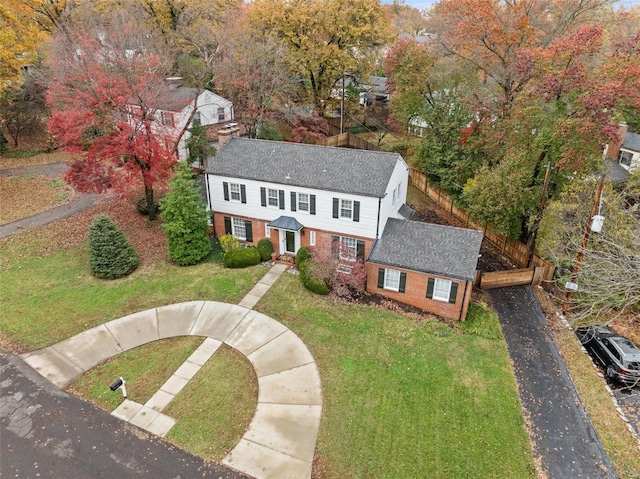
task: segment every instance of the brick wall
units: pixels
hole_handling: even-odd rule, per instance
[[[426,297],[428,278],[451,279],[442,276],[432,275],[397,268],[393,268],[406,274],[405,292],[402,293],[378,287],[378,270],[384,266],[371,263],[367,263],[367,291],[385,296],[391,299],[414,306],[431,313],[451,318],[465,320],[471,295],[472,283],[460,280],[451,280],[459,284],[455,303],[450,303]]]

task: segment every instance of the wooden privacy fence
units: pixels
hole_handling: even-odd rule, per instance
[[[479,270],[476,271],[476,277],[474,285],[483,289],[488,289],[520,285],[530,285],[534,286],[542,283],[544,279],[545,267],[537,267],[491,272],[486,273]]]
[[[365,140],[349,132],[344,132],[327,138],[317,143],[320,145],[338,147],[345,147],[357,149],[377,151],[385,151],[376,145]]]
[[[446,193],[434,187],[429,184],[425,175],[421,172],[411,167],[410,172],[410,179],[413,185],[423,192],[439,205],[467,226],[482,231],[486,239],[500,250],[501,253],[511,259],[514,263],[523,268],[531,267],[536,268],[540,268],[538,274],[540,279],[537,285],[544,281],[551,281],[555,267],[536,254],[531,258],[531,264],[529,264],[529,248],[521,242],[509,239],[505,236],[492,231],[490,226],[482,226],[473,222],[464,210],[454,205],[450,196]]]

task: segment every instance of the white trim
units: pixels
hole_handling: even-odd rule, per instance
[[[242,198],[241,189],[241,185],[238,183],[229,183],[229,200],[232,201],[237,202],[241,202]],[[237,187],[237,192],[236,190],[235,192],[233,187]],[[237,194],[237,198],[234,198],[234,194]]]
[[[241,240],[246,240],[246,225],[245,220],[237,217],[232,217],[231,225],[232,227],[232,235]],[[238,229],[244,233],[241,235],[239,234]],[[236,220],[239,223],[236,226]]]

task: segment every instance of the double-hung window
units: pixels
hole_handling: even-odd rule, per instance
[[[270,206],[279,207],[279,197],[278,190],[269,188],[267,189],[268,197],[268,205]]]
[[[623,151],[621,150],[619,154],[619,163],[625,167],[630,167],[632,161],[633,155],[631,152],[627,151]]]
[[[353,202],[350,200],[341,199],[340,202],[340,218],[344,218],[351,219],[353,215]]]
[[[339,255],[340,259],[352,261],[356,259],[357,255],[357,241],[355,238],[345,237],[340,237],[340,248]]]
[[[400,279],[400,271],[391,269],[385,269],[384,289],[390,289],[395,291],[399,291]]]
[[[240,185],[235,183],[230,183],[229,185],[230,193],[230,197],[231,201],[241,201],[241,192]]]
[[[219,107],[217,110],[218,118],[219,121],[224,121],[225,119],[225,110],[223,107]]]
[[[239,218],[233,217],[232,219],[233,235],[239,239],[246,240],[246,225],[245,220]]]
[[[297,196],[298,203],[297,207],[298,211],[309,212],[309,194],[302,193],[298,193]]]

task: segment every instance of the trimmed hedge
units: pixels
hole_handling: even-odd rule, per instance
[[[99,279],[116,279],[128,275],[137,268],[139,261],[138,255],[127,239],[122,231],[112,219],[106,215],[100,213],[91,223],[88,234],[90,268],[93,274]]]
[[[239,248],[231,249],[225,253],[224,262],[225,267],[230,268],[242,268],[254,265],[259,264],[261,260],[260,252],[254,247],[249,247],[247,248]]]
[[[295,260],[295,264],[299,267],[304,262],[310,258],[311,258],[311,255],[308,247],[304,246],[306,247],[301,247],[296,254]]]
[[[275,251],[272,243],[268,238],[263,238],[258,242],[257,247],[261,257],[261,260],[264,261],[271,259],[271,254]]]
[[[298,266],[301,280],[306,289],[320,295],[328,295],[329,291],[329,287],[324,280],[316,275],[312,268],[312,259],[308,259],[301,262]]]

